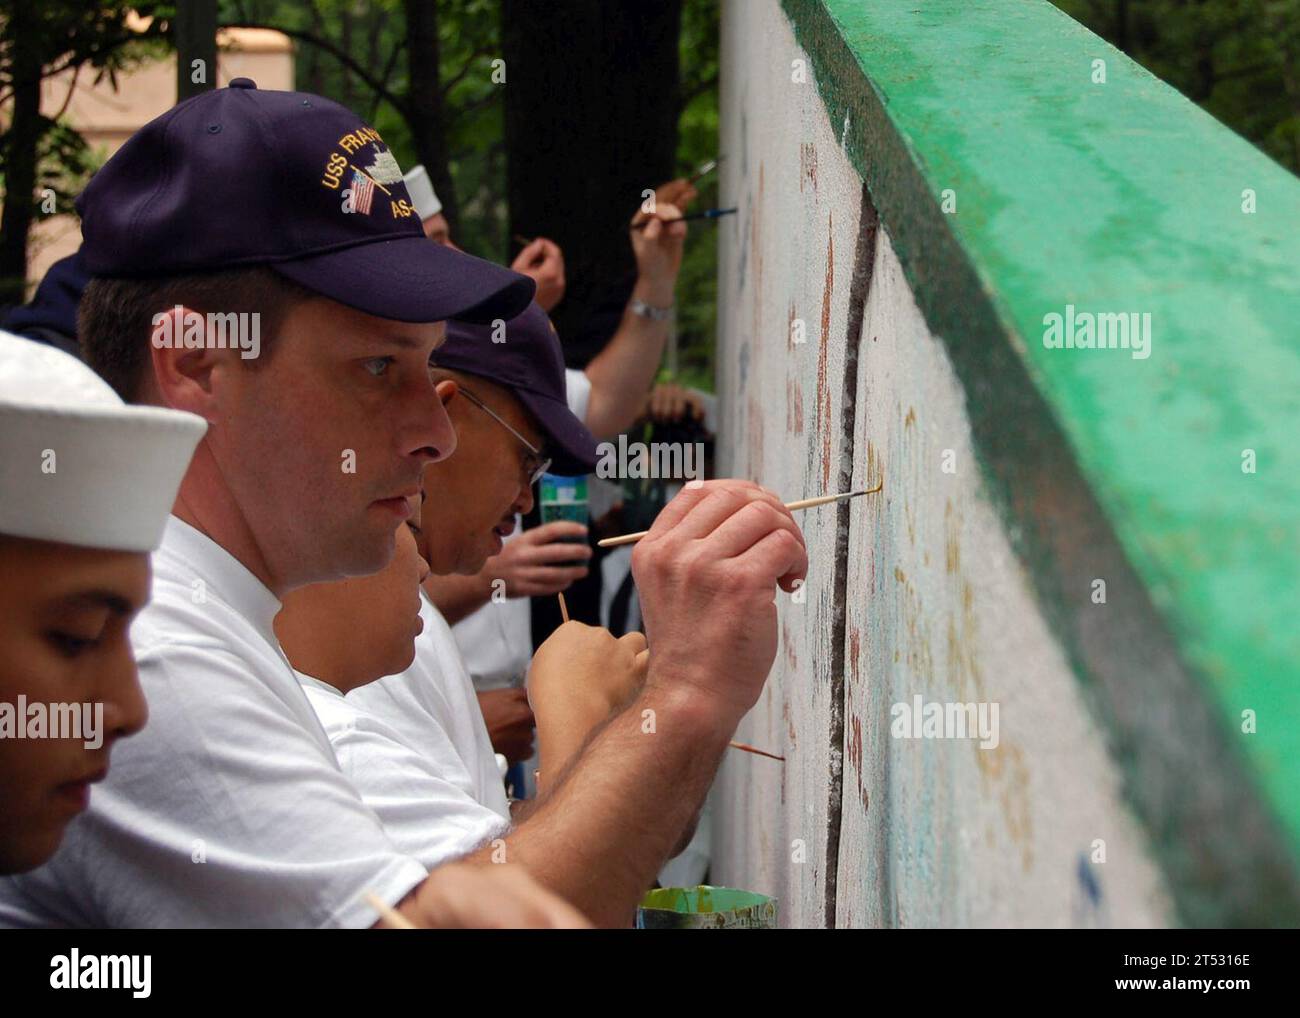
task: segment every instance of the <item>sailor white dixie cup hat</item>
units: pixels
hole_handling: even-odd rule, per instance
[[[420,219],[426,220],[441,212],[443,206],[435,192],[426,168],[421,164],[415,166],[404,175],[404,180],[413,205]]]
[[[105,549],[148,552],[157,547],[190,457],[208,425],[197,415],[163,408],[126,404],[89,366],[61,350],[0,331],[0,534]]]

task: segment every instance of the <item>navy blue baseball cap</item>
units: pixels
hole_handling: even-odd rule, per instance
[[[262,265],[323,296],[371,315],[406,322],[434,322],[454,317],[477,323],[514,317],[528,305],[536,286],[530,278],[427,239],[402,178],[402,171],[378,133],[342,105],[312,94],[258,89],[250,79],[236,77],[227,88],[206,92],[175,106],[137,131],[94,176],[76,202],[82,220],[84,264],[93,277],[143,278]]]
[[[511,391],[536,420],[547,437],[547,455],[552,457],[551,473],[570,476],[592,473],[597,461],[597,439],[570,410],[566,397],[566,375],[561,346],[552,323],[539,305],[532,303],[517,317],[488,326],[449,321],[445,342],[432,353],[433,366],[484,378]]]

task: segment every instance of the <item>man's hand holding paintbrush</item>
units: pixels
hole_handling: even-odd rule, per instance
[[[681,220],[683,213],[677,204],[661,201],[656,196],[653,213],[641,207],[631,220],[629,234],[637,265],[638,277],[631,297],[653,307],[671,307],[674,298],[673,291],[681,264],[687,227]],[[681,194],[695,193],[691,190]]]
[[[649,668],[649,651],[645,635],[633,632],[616,639],[606,630],[567,619],[538,649],[530,668],[528,684],[529,699],[537,718],[540,756],[537,784],[540,791],[559,778],[594,730],[643,691]],[[762,504],[747,512],[752,516],[765,515],[767,506],[785,509],[770,494],[754,486],[746,494]],[[788,529],[782,529],[783,537],[772,531],[773,545],[795,542]],[[740,541],[748,531],[744,528],[762,526],[756,522],[730,525]],[[765,614],[773,607],[770,597],[761,609]],[[722,498],[720,493],[713,494],[714,502]]]
[[[665,507],[633,554],[632,568],[641,600],[647,638],[652,652],[646,690],[676,699],[686,695],[697,707],[706,708],[724,747],[741,718],[757,701],[777,650],[777,613],[774,586],[791,592],[808,570],[804,539],[795,519],[775,494],[755,484],[735,479],[689,485]]]
[[[598,728],[523,820],[505,838],[510,857],[600,925],[627,925],[656,873],[689,830],[741,717],[758,699],[777,650],[776,587],[789,591],[807,574],[807,550],[794,518],[775,495],[748,481],[722,480],[688,486],[664,508],[633,556],[633,571],[640,595],[650,654],[645,685],[630,702]],[[490,865],[492,849],[473,852],[469,861]],[[570,680],[596,679],[568,666]],[[558,839],[566,851],[554,851]]]

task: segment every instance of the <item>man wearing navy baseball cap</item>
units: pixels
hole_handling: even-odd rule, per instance
[[[552,596],[586,574],[592,554],[585,523],[559,519],[520,533],[522,519],[533,509],[532,473],[539,471],[571,476],[591,473],[597,454],[595,440],[586,423],[593,392],[585,374],[565,370],[558,335],[536,303],[516,320],[491,328],[449,322],[447,342],[435,354],[437,377],[456,380],[461,392],[447,408],[467,454],[432,465],[426,473],[427,485],[440,496],[424,502],[422,528],[429,543],[431,574],[423,588],[446,620],[455,627],[456,659],[470,671],[494,747],[514,766],[533,756],[535,721],[523,680],[533,653],[529,596]],[[526,462],[512,472],[522,455]]]
[[[79,337],[87,361],[128,400],[188,411],[209,423],[183,478],[154,563],[153,599],[130,633],[152,721],[117,750],[112,773],[51,864],[0,884],[0,923],[18,925],[129,926],[370,926],[379,918],[369,893],[423,925],[583,925],[582,917],[515,867],[426,867],[398,848],[346,778],[273,633],[282,594],[310,582],[374,573],[388,563],[426,465],[451,453],[456,440],[427,368],[448,317],[511,318],[528,304],[533,283],[506,270],[431,244],[423,237],[395,162],[377,133],[340,105],[310,94],[263,91],[241,78],[230,87],[187,100],[140,129],[96,174],[78,203],[83,219],[83,260],[91,277],[79,309]]]

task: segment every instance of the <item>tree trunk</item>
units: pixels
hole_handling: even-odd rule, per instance
[[[582,367],[609,337],[627,294],[619,290],[636,269],[626,225],[642,201],[642,192],[673,178],[676,158],[681,0],[566,0],[545,4],[521,0],[502,0],[502,34],[507,73],[504,126],[511,235],[548,236],[563,248],[566,264],[567,296],[552,312],[570,366]],[[599,568],[565,592],[572,618],[599,625]],[[532,598],[531,616],[534,647],[545,639],[560,622],[556,598]],[[591,328],[592,312],[604,302],[601,327]],[[525,525],[536,525],[537,508]]]
[[[45,127],[40,114],[42,68],[37,47],[18,44],[12,49],[12,118],[4,135],[5,200],[0,225],[0,306],[22,302],[26,300],[27,253],[28,240],[34,212],[39,144]],[[30,38],[33,31],[31,23],[36,14],[34,6],[22,3],[13,6],[8,34],[15,40]]]
[[[458,220],[458,206],[449,168],[447,139],[444,124],[443,98],[440,82],[440,56],[436,4],[435,0],[404,0],[407,35],[407,51],[409,84],[404,113],[411,132],[418,159],[425,167],[443,206],[443,211],[454,234]]]
[[[177,103],[217,87],[217,51],[216,42],[217,20],[217,0],[179,0],[174,25],[174,41],[177,52]],[[194,81],[193,60],[202,60],[202,81]]]
[[[552,313],[571,364],[583,364],[595,350],[576,348],[572,340],[602,297],[635,270],[626,224],[642,200],[642,191],[672,179],[675,167],[679,81],[678,50],[682,0],[627,0],[619,3],[579,0],[540,4],[526,0],[502,0],[502,41],[507,70],[504,117],[511,235],[548,236],[562,247],[566,262],[567,295]]]

